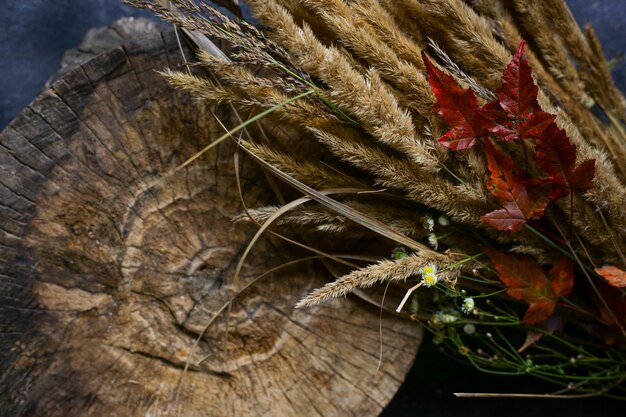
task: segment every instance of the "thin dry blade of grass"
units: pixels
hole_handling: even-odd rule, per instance
[[[384,224],[368,217],[346,205],[339,202],[328,197],[322,193],[313,189],[281,171],[252,153],[243,148],[248,154],[264,168],[271,172],[279,178],[319,203],[332,209],[347,218],[373,231],[382,236],[392,240],[399,244],[406,246],[417,251],[433,255],[437,253],[426,246],[398,233]]]
[[[177,167],[177,170],[181,170],[196,160],[208,151],[226,139],[230,138],[234,134],[248,126],[270,114],[280,108],[292,102],[313,94],[316,92],[313,90],[309,90],[276,105],[248,119],[215,140],[191,157],[187,159],[184,163]]]

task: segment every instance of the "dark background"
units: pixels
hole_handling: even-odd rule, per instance
[[[76,47],[87,30],[93,27],[105,26],[122,16],[149,16],[149,14],[125,7],[117,0],[3,0],[0,9],[0,129],[4,128],[39,92],[48,78],[58,69],[64,51]],[[527,417],[552,415],[585,416],[615,416],[626,417],[626,404],[606,399],[559,400],[519,399],[456,399],[452,392],[542,392],[549,389],[536,380],[487,376],[461,365],[438,353],[428,338],[424,343],[406,382],[382,415],[386,417],[430,416],[435,417],[451,416],[482,417],[493,415]],[[626,92],[626,63],[623,58],[626,48],[626,0],[567,0],[580,25],[590,21],[595,27],[602,42],[607,58],[617,60],[612,74],[621,90]]]

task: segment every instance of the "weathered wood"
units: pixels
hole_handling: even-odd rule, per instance
[[[0,416],[315,416],[376,416],[398,388],[412,362],[422,335],[417,325],[386,316],[351,299],[339,300],[308,310],[294,310],[293,305],[305,292],[324,283],[325,275],[318,265],[303,262],[283,269],[247,288],[260,274],[295,257],[270,237],[261,240],[236,281],[234,268],[255,228],[232,224],[231,217],[242,211],[233,170],[233,144],[225,143],[182,172],[174,172],[175,167],[223,131],[210,112],[226,120],[232,116],[226,107],[209,108],[168,87],[154,69],[181,66],[181,53],[171,32],[109,51],[71,72],[47,89],[0,134],[0,352]],[[241,161],[244,195],[248,205],[271,201],[271,193],[251,161]],[[383,362],[378,371],[379,324],[382,330]]]
[[[59,70],[50,78],[46,84],[48,86],[75,68],[85,63],[99,55],[123,44],[135,38],[143,37],[147,35],[155,35],[168,27],[165,23],[144,18],[125,17],[117,20],[108,26],[93,28],[88,31],[81,42],[78,46],[65,52]]]

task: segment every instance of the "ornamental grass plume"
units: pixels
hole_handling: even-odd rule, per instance
[[[238,218],[316,245],[316,251],[351,253],[366,264],[334,265],[335,257],[323,263],[336,278],[302,299],[297,306],[306,307],[381,283],[392,283],[406,291],[399,310],[434,333],[434,340],[476,368],[498,373],[534,375],[564,387],[558,394],[603,395],[626,399],[626,299],[623,289],[626,285],[626,129],[626,101],[614,85],[593,28],[579,29],[563,1],[495,0],[249,0],[256,24],[228,17],[204,1],[177,0],[127,1],[132,5],[149,9],[193,35],[221,45],[220,53],[200,47],[192,73],[173,68],[162,73],[172,84],[209,104],[228,103],[251,118],[224,135],[223,139],[264,116],[292,136],[291,147],[269,136],[237,141],[243,152],[306,197],[284,205],[251,208]],[[188,161],[198,158],[210,145]]]

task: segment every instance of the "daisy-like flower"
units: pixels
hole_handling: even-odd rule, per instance
[[[431,275],[435,275],[437,271],[437,268],[435,264],[431,263],[423,267],[421,271],[422,276]]]
[[[470,297],[464,299],[462,305],[461,309],[463,313],[468,314],[469,314],[474,310],[475,304],[474,299]]]
[[[428,264],[422,268],[421,275],[422,273],[422,281],[423,285],[427,287],[431,287],[437,283],[439,279],[436,274],[437,272],[437,268],[435,264]]]
[[[434,274],[430,274],[426,275],[423,275],[422,280],[423,285],[427,287],[431,287],[435,285],[438,281],[438,277]]]

